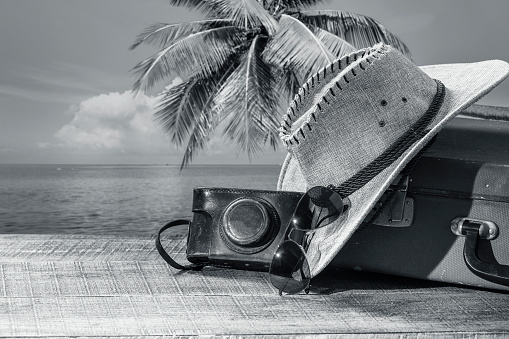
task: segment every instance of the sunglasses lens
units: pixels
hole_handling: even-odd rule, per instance
[[[291,294],[297,293],[307,288],[311,279],[309,265],[306,259],[304,251],[302,247],[293,241],[288,240],[281,243],[276,252],[273,259],[269,270],[271,283],[280,291]]]
[[[343,201],[340,195],[333,190],[322,186],[317,186],[310,189],[307,193],[303,195],[296,207],[292,220],[292,226],[298,229],[307,231],[319,228],[327,225],[338,219],[343,211]]]

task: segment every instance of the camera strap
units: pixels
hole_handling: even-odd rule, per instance
[[[175,220],[170,222],[169,222],[164,226],[160,229],[156,237],[155,244],[157,249],[159,253],[166,262],[173,267],[177,269],[188,270],[201,270],[206,264],[196,264],[182,265],[173,260],[163,247],[161,243],[160,238],[162,233],[169,228],[182,225],[186,225],[191,226],[191,220]]]

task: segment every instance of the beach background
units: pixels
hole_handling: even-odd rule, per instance
[[[0,165],[0,186],[2,190],[0,197],[0,233],[83,234],[154,235],[165,223],[174,219],[192,219],[192,195],[194,187],[221,187],[263,189],[275,190],[280,167],[279,165],[194,165],[181,172],[179,166],[161,165]]]
[[[131,91],[134,79],[130,71],[137,63],[155,53],[157,49],[144,46],[132,51],[127,50],[138,34],[152,22],[178,23],[202,19],[203,13],[169,5],[166,0],[89,0],[85,1],[53,0],[30,1],[2,0],[0,6],[0,129],[0,233],[154,234],[164,223],[175,218],[191,218],[192,189],[197,186],[275,189],[280,168],[287,151],[282,146],[276,151],[267,150],[258,158],[249,159],[244,155],[237,156],[231,144],[219,135],[211,135],[210,147],[195,157],[192,166],[180,172],[179,166],[185,150],[173,148],[152,120],[157,92],[135,94]],[[509,60],[509,44],[507,44],[509,0],[479,0],[383,0],[334,0],[318,5],[317,9],[343,10],[370,16],[382,23],[406,43],[417,65],[471,62],[493,59]],[[509,107],[509,82],[506,80],[478,103]]]

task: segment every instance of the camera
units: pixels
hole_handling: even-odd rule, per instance
[[[248,270],[268,271],[275,251],[284,238],[287,227],[299,200],[303,194],[298,192],[199,187],[193,190],[193,219],[189,229],[187,247],[187,259],[192,263]]]

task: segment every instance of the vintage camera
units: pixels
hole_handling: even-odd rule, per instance
[[[284,238],[286,230],[295,208],[303,193],[293,192],[254,190],[222,188],[202,188],[194,188],[193,195],[193,220],[189,229],[187,249],[187,259],[193,263],[249,270],[268,271],[275,251]]]

